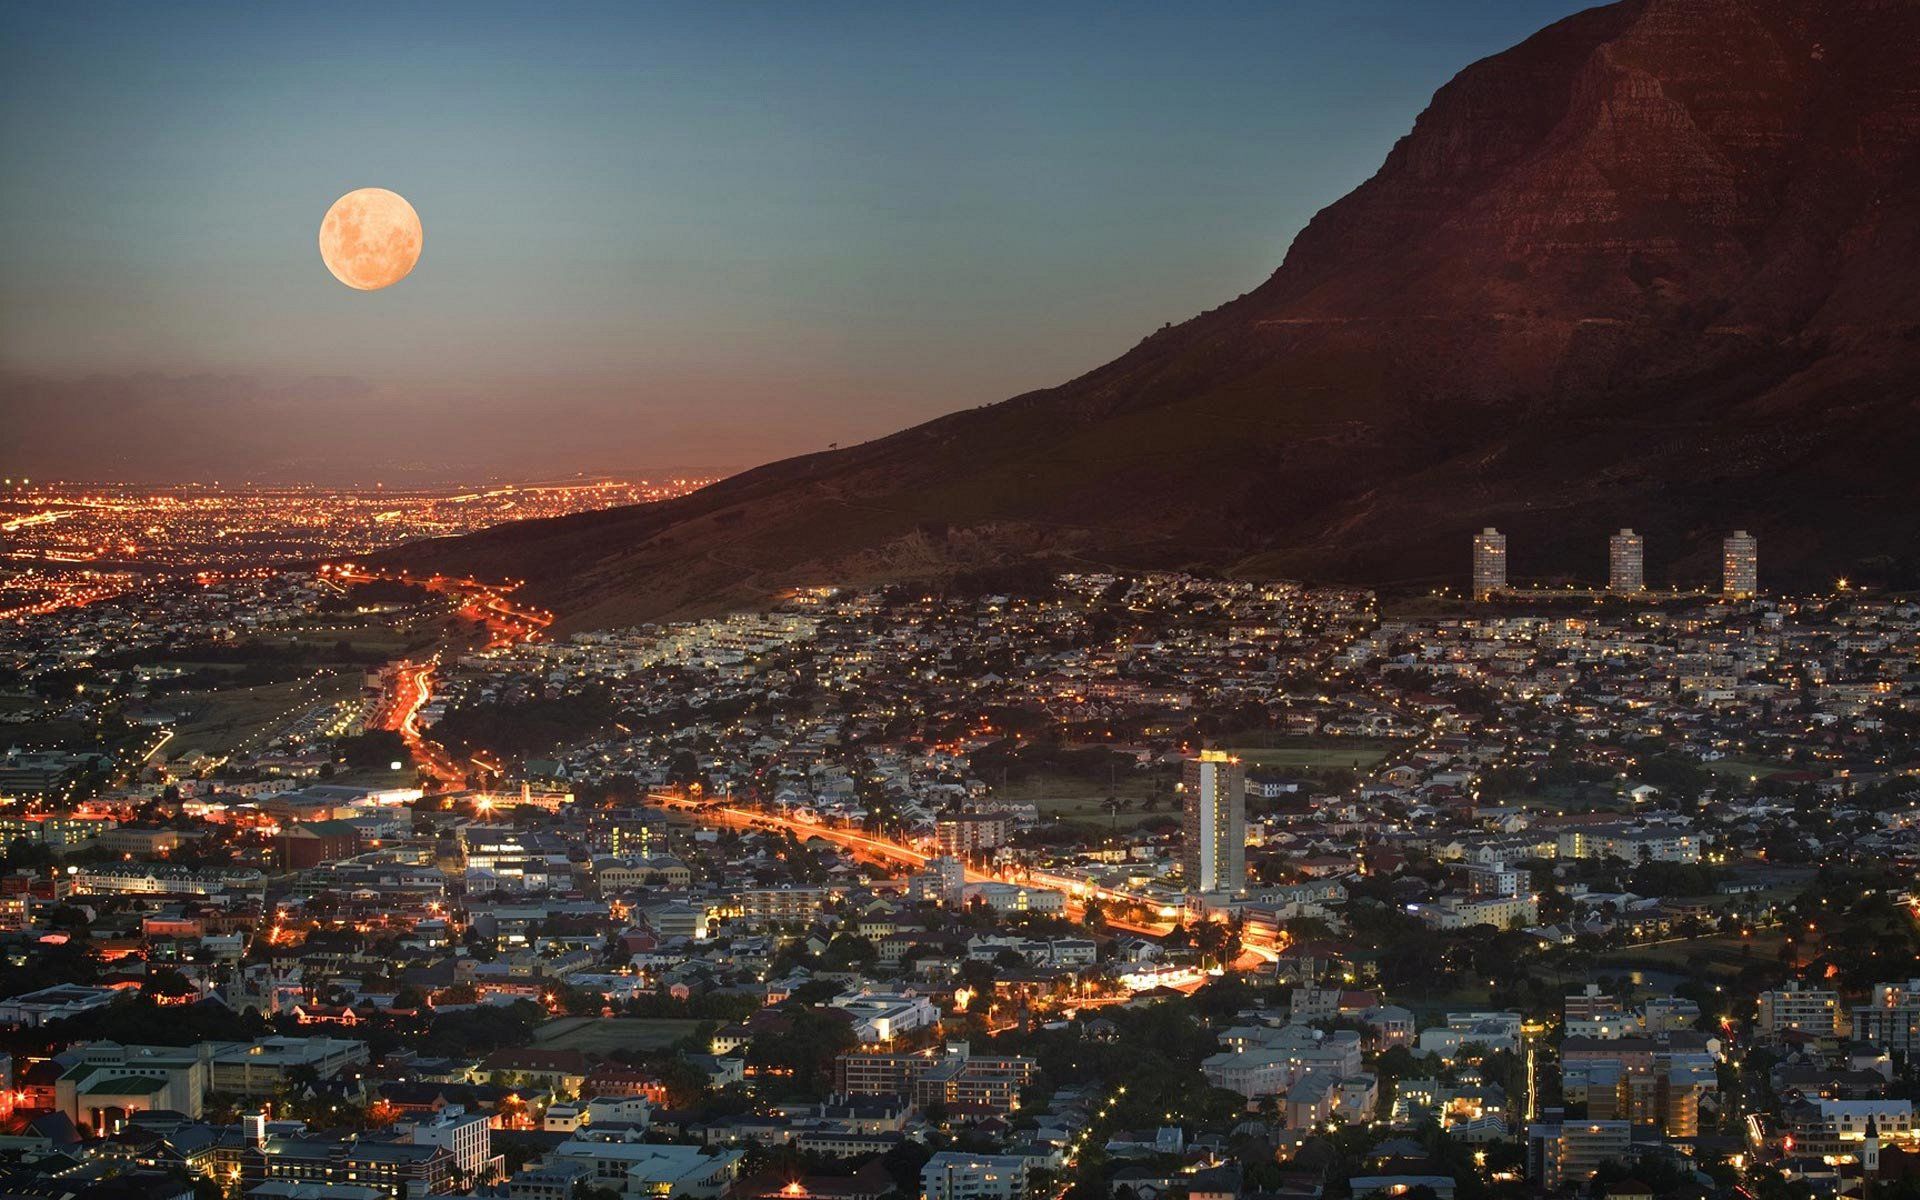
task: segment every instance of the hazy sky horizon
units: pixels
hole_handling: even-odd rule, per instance
[[[349,481],[673,468],[716,472],[881,435],[932,417],[1062,382],[1119,354],[1148,333],[1259,285],[1307,218],[1369,176],[1436,89],[1462,67],[1583,6],[1554,0],[1299,0],[1281,4],[759,4],[486,5],[15,3],[0,8],[0,423],[0,470],[66,477]],[[354,293],[329,276],[314,246],[319,220],[334,197],[362,185],[398,190],[422,215],[426,248],[412,277],[381,293]]]

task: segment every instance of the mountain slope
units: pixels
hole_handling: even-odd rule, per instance
[[[1470,532],[1492,522],[1511,533],[1516,574],[1601,574],[1605,533],[1628,523],[1648,533],[1651,576],[1706,577],[1725,528],[1756,531],[1769,578],[1819,578],[1877,555],[1905,559],[1920,545],[1920,413],[1920,0],[1627,0],[1575,15],[1464,71],[1440,91],[1372,179],[1316,216],[1259,290],[1147,339],[1121,358],[1059,387],[937,420],[867,445],[771,464],[670,503],[517,525],[393,553],[412,565],[523,577],[575,625],[624,621],[745,600],[787,584],[910,577],[1021,556],[1128,565],[1199,564],[1378,583],[1461,576]]]

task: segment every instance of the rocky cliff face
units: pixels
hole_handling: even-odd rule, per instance
[[[671,504],[520,526],[403,552],[413,562],[534,578],[542,595],[589,624],[737,601],[789,582],[910,576],[1030,554],[1148,566],[1193,563],[1388,584],[1461,575],[1470,531],[1491,522],[1511,532],[1516,573],[1600,575],[1606,531],[1627,523],[1647,531],[1653,577],[1705,577],[1722,529],[1742,525],[1762,536],[1763,569],[1776,580],[1859,568],[1902,574],[1920,554],[1920,411],[1920,0],[1628,0],[1576,15],[1465,71],[1440,91],[1373,178],[1314,218],[1265,285],[1064,386],[940,420],[851,450],[772,464]]]

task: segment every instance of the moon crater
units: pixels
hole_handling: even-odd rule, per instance
[[[339,197],[327,211],[320,228],[318,241],[321,258],[334,277],[353,289],[365,291],[384,289],[406,277],[418,262],[423,246],[423,229],[417,213],[405,198],[382,188],[361,188]]]

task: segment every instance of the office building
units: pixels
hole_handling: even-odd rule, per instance
[[[1239,892],[1246,885],[1245,772],[1243,763],[1221,751],[1203,751],[1198,757],[1187,760],[1184,767],[1184,818],[1183,869],[1188,891],[1200,893]]]
[[[249,1195],[264,1184],[306,1185],[315,1195],[336,1194],[333,1189],[352,1188],[354,1196],[378,1196],[386,1200],[407,1200],[452,1190],[454,1163],[451,1153],[444,1147],[372,1140],[330,1132],[289,1136],[268,1136],[248,1149],[241,1186]]]
[[[217,1048],[212,1042],[186,1047],[137,1046],[104,1041],[84,1044],[69,1052],[76,1059],[55,1082],[55,1107],[79,1127],[101,1138],[121,1131],[135,1114],[154,1111],[173,1111],[195,1120],[202,1115],[203,1094],[208,1090],[211,1057]]]
[[[1757,540],[1744,530],[1737,530],[1723,541],[1723,594],[1730,599],[1750,598],[1757,594]]]
[[[970,906],[980,904],[999,912],[1064,912],[1066,905],[1065,893],[1050,889],[1036,888],[990,880],[966,884],[961,893],[963,904]]]
[[[359,830],[352,822],[341,820],[326,820],[294,823],[284,826],[275,839],[276,857],[281,866],[289,870],[305,870],[352,857],[358,850]]]
[[[1609,539],[1609,592],[1630,594],[1642,592],[1646,588],[1644,566],[1644,539],[1630,528],[1623,528]]]
[[[454,1169],[469,1180],[481,1180],[500,1165],[493,1162],[490,1139],[490,1119],[486,1113],[468,1111],[460,1104],[450,1104],[414,1125],[411,1137],[413,1145],[444,1147],[452,1157]]]
[[[1473,539],[1473,595],[1476,600],[1484,601],[1508,588],[1507,537],[1490,525]]]
[[[50,1022],[73,1018],[91,1010],[106,1007],[120,997],[120,993],[112,988],[75,984],[57,984],[0,1001],[0,1025],[37,1027]]]
[[[702,1145],[648,1143],[639,1141],[573,1138],[549,1150],[542,1167],[554,1167],[569,1163],[585,1164],[592,1170],[586,1181],[591,1186],[627,1196],[691,1197],[695,1200],[716,1200],[732,1191],[745,1150],[737,1148],[720,1149]]]
[[[506,1184],[506,1200],[571,1200],[585,1188],[593,1186],[594,1170],[591,1164],[575,1160],[557,1160],[553,1162],[529,1166],[514,1174]]]
[[[346,1068],[364,1064],[369,1061],[368,1043],[359,1040],[322,1037],[267,1037],[249,1044],[239,1044],[213,1058],[210,1090],[240,1096],[274,1096],[284,1091],[290,1080],[309,1070],[318,1079],[330,1079]]]

